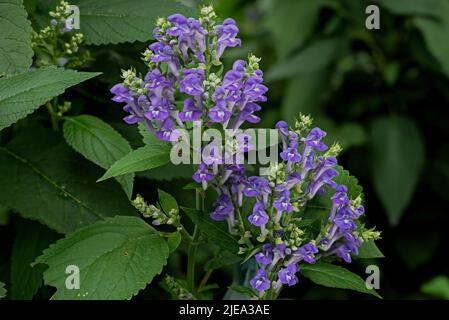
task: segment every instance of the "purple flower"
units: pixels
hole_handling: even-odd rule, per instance
[[[211,170],[204,163],[200,163],[199,168],[194,174],[192,178],[198,183],[202,183],[203,189],[207,189],[207,183],[212,180],[215,176]]]
[[[293,264],[290,264],[285,268],[280,269],[279,273],[278,271],[278,277],[280,282],[289,286],[292,286],[298,283],[298,278],[296,274],[299,270],[296,264],[292,263]]]
[[[114,94],[114,97],[111,99],[116,102],[122,102],[129,103],[133,101],[134,94],[126,87],[120,83],[115,85],[111,88],[110,92]]]
[[[233,47],[237,46],[241,44],[241,40],[236,37],[239,31],[239,30],[234,20],[229,18],[224,21],[222,25],[215,26],[215,31],[218,37],[216,53],[216,59],[218,60],[222,55],[224,51],[227,47]]]
[[[179,113],[179,118],[183,121],[193,121],[198,120],[201,118],[202,112],[200,108],[196,106],[194,101],[190,98],[188,98],[184,100],[184,106],[183,110]]]
[[[177,59],[171,46],[162,42],[157,41],[149,45],[149,49],[153,51],[153,55],[151,55],[151,61],[156,62],[166,62],[169,68],[173,75],[178,76],[179,72],[180,64],[178,59]]]
[[[248,217],[249,222],[254,225],[259,227],[261,226],[265,226],[268,221],[269,218],[266,212],[265,213],[265,208],[263,204],[259,202],[258,202],[254,205],[253,209],[253,213]]]
[[[233,215],[234,211],[234,208],[231,200],[229,196],[223,193],[219,195],[219,197],[214,204],[214,210],[211,214],[212,219],[217,221],[221,221],[229,218],[230,215]]]
[[[167,118],[164,122],[159,131],[156,131],[155,134],[156,137],[161,140],[174,142],[175,141],[181,136],[180,132],[176,129],[174,128],[173,121],[169,118]]]
[[[184,76],[180,82],[180,92],[188,94],[192,96],[200,96],[204,92],[203,83],[205,75],[203,69],[186,69],[184,72]]]
[[[304,139],[305,144],[319,151],[323,151],[327,150],[327,146],[323,143],[321,141],[322,138],[326,136],[326,132],[325,132],[319,128],[315,128],[310,131],[310,132],[308,136]]]
[[[314,254],[318,253],[318,249],[315,244],[311,243],[307,243],[298,249],[294,254],[294,256],[298,256],[308,263],[314,263],[316,262]]]
[[[230,111],[226,109],[226,102],[222,100],[218,100],[216,106],[210,109],[209,114],[208,113],[211,122],[214,123],[224,123],[228,121],[231,115]]]
[[[271,193],[271,189],[269,185],[269,181],[264,178],[262,178],[257,176],[253,176],[248,178],[247,184],[244,190],[243,191],[244,195],[248,197],[261,197],[264,201],[266,204],[267,196]]]
[[[250,284],[252,288],[257,290],[260,291],[264,291],[269,289],[270,287],[270,282],[268,278],[266,277],[266,273],[265,269],[259,269],[256,276],[252,279],[250,280]]]
[[[290,192],[287,190],[285,190],[279,193],[277,198],[273,203],[273,207],[279,212],[285,212],[289,213],[293,211],[293,206],[290,201]]]
[[[273,256],[273,245],[269,244],[265,244],[262,248],[262,251],[256,254],[255,257],[256,261],[261,264],[264,265],[268,265],[272,262]]]
[[[275,190],[278,192],[283,192],[281,191],[289,190],[300,184],[301,180],[301,175],[297,172],[292,172],[285,181],[277,185]]]
[[[278,121],[275,126],[277,130],[278,130],[280,134],[286,138],[289,136],[289,127],[287,123],[288,122],[282,121]]]

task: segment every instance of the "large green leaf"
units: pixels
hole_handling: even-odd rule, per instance
[[[0,0],[0,77],[2,73],[10,74],[25,71],[31,66],[33,53],[31,46],[31,34],[32,30],[30,22],[27,19],[27,15],[22,0]]]
[[[57,288],[54,299],[81,299],[85,300],[129,299],[151,282],[154,276],[160,273],[168,258],[168,247],[166,242],[155,229],[138,217],[131,217],[117,216],[77,230],[49,247],[35,262],[49,265],[48,270],[44,272],[44,279],[46,284]],[[66,268],[71,265],[79,267],[80,290],[67,289],[66,284],[67,277]]]
[[[342,267],[326,263],[320,263],[322,262],[314,264],[303,264],[300,271],[303,275],[318,284],[328,287],[346,289],[352,290],[373,295],[379,298],[381,298],[379,294],[373,289],[368,289],[365,282],[362,278]]]
[[[83,115],[79,116],[66,118],[63,129],[65,138],[69,145],[88,159],[103,168],[107,169],[118,160],[122,158],[132,150],[128,141],[124,138],[108,124],[96,117],[88,115]],[[134,174],[130,173],[116,178],[124,189],[129,199],[132,193]]]
[[[135,150],[134,150],[123,157],[114,163],[98,181],[103,181],[112,177],[117,177],[126,174],[152,169],[163,165],[169,162],[170,158],[170,150],[167,148],[157,149],[148,145]]]
[[[165,17],[177,13],[188,15],[193,15],[195,10],[172,0],[77,0],[70,2],[79,6],[80,12],[80,30],[84,35],[87,43],[96,45],[112,43],[118,43],[140,41],[146,41],[152,38],[152,31],[157,17]]]
[[[300,74],[308,74],[322,69],[330,65],[338,56],[342,51],[345,41],[340,38],[330,38],[332,39],[319,40],[306,47],[293,57],[281,61],[268,70],[266,77],[267,81],[273,81],[291,77]]]
[[[359,249],[359,254],[355,257],[358,258],[363,259],[384,258],[383,254],[376,245],[374,241],[372,240],[370,241],[364,242]]]
[[[5,297],[7,292],[5,288],[4,289],[5,284],[1,282],[0,283],[0,299],[1,299]]]
[[[304,44],[304,42],[311,33],[314,27],[318,17],[319,10],[326,1],[320,0],[311,1],[309,0],[279,0],[273,2],[273,7],[267,17],[267,24],[272,33],[276,44],[275,47],[280,57],[282,58],[289,54],[295,48]]]
[[[72,70],[59,69],[55,67],[47,67],[27,72],[0,79],[0,130],[14,123],[20,119],[26,116],[45,103],[54,97],[63,93],[65,89],[96,76],[101,73],[79,72]]]
[[[58,234],[38,223],[26,220],[19,220],[18,231],[14,242],[11,259],[11,283],[10,294],[12,299],[16,299],[25,300],[32,299],[42,284],[42,275],[45,267],[42,265],[31,267],[31,263],[42,254],[42,251],[59,238]]]
[[[390,224],[395,225],[398,223],[403,213],[410,201],[420,176],[421,170],[424,163],[424,143],[419,129],[416,124],[407,118],[399,117],[385,117],[377,120],[373,123],[371,136],[372,150],[372,172],[375,190],[387,212]]]
[[[198,228],[215,244],[219,246],[223,249],[228,251],[234,254],[237,254],[239,247],[238,243],[230,233],[217,222],[212,220],[210,217],[203,214],[199,211],[191,208],[182,207],[181,209],[185,212]]]
[[[443,0],[387,0],[377,0],[381,5],[391,12],[395,14],[404,15],[425,15],[433,17],[440,17],[441,13],[442,5]]]
[[[428,282],[422,285],[421,290],[423,292],[432,296],[438,297],[447,300],[449,300],[449,278],[446,276],[442,275],[434,278]]]
[[[441,13],[441,17],[439,20],[435,19],[419,18],[415,18],[415,24],[422,33],[429,49],[441,65],[443,71],[449,77],[449,43],[447,40],[447,36],[449,32],[449,1],[441,1],[441,8],[434,7],[437,11]]]
[[[19,213],[24,217],[40,221],[60,233],[70,232],[77,228],[107,217],[118,215],[134,215],[135,211],[117,183],[113,181],[99,184],[94,181],[100,175],[102,170],[80,156],[69,147],[62,138],[51,130],[37,127],[29,126],[4,147],[0,147],[0,202]]]

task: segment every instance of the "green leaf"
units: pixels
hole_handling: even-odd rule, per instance
[[[27,300],[32,299],[42,284],[42,275],[45,268],[42,264],[31,268],[31,264],[42,252],[46,248],[60,237],[57,233],[35,222],[24,220],[19,220],[18,231],[13,246],[11,260],[11,283],[10,294],[12,299]]]
[[[108,124],[96,117],[88,115],[83,115],[79,116],[66,118],[63,129],[64,135],[67,143],[89,160],[101,167],[107,169],[114,163],[132,151],[129,142],[124,138]],[[134,174],[131,173],[117,178],[117,180],[122,186],[125,192],[129,199],[132,194]]]
[[[145,146],[132,151],[114,163],[98,181],[98,182],[103,181],[112,177],[117,177],[126,174],[147,170],[155,168],[163,165],[169,162],[170,158],[169,149],[156,149],[150,146]]]
[[[194,14],[195,10],[172,0],[98,0],[94,1],[90,0],[75,0],[70,3],[78,5],[80,12],[80,31],[84,34],[87,44],[94,44],[94,45],[140,41],[146,41],[152,39],[152,32],[155,22],[158,17],[165,17],[175,13],[180,13],[188,16]]]
[[[101,169],[84,159],[71,149],[59,135],[49,129],[45,129],[35,126],[28,126],[4,147],[0,147],[0,202],[19,213],[26,218],[37,220],[61,233],[70,232],[77,228],[105,218],[117,215],[135,215],[135,211],[117,183],[113,181],[97,184],[94,179],[100,175]]]
[[[77,230],[49,247],[35,262],[49,265],[48,270],[44,272],[44,279],[46,284],[57,288],[54,299],[100,300],[119,299],[129,299],[151,282],[154,276],[160,273],[168,258],[168,247],[166,242],[155,229],[138,217],[131,217],[117,216]],[[80,270],[80,290],[70,290],[66,288],[66,267],[75,264]]]
[[[363,189],[358,183],[358,179],[353,176],[350,175],[349,171],[345,170],[342,166],[337,166],[336,169],[339,173],[339,175],[333,179],[339,185],[344,184],[348,189],[348,198],[352,200],[356,199],[359,195],[363,197],[362,191],[363,193]]]
[[[231,236],[227,230],[223,228],[223,225],[213,221],[209,216],[203,215],[199,210],[183,207],[180,208],[187,214],[194,224],[198,226],[201,231],[215,244],[223,249],[235,254],[239,251],[239,246],[236,240]]]
[[[381,296],[373,289],[367,289],[365,282],[362,278],[342,267],[326,263],[321,262],[314,264],[302,264],[300,272],[306,277],[318,284],[323,286],[335,288],[347,289],[373,295],[381,299]]]
[[[390,224],[395,226],[398,222],[411,199],[419,178],[424,162],[424,142],[420,131],[416,124],[407,118],[394,116],[381,118],[377,120],[373,123],[371,135],[372,151],[372,172],[375,190],[387,212]]]
[[[441,0],[393,0],[395,1],[387,0],[377,0],[381,6],[385,8],[391,12],[395,14],[402,15],[424,15],[437,18],[441,16],[442,2]]]
[[[6,296],[7,290],[4,288],[5,284],[1,282],[0,283],[0,300]]]
[[[162,210],[166,213],[168,213],[173,209],[177,212],[179,212],[179,208],[176,200],[174,197],[162,190],[158,189],[159,201],[161,205]]]
[[[327,67],[337,58],[340,53],[344,51],[343,48],[345,42],[338,38],[332,38],[330,39],[320,40],[313,43],[299,52],[299,53],[290,59],[284,60],[276,64],[270,69],[268,71],[266,77],[267,81],[273,81],[291,77],[300,74],[309,74]]]
[[[290,80],[285,90],[282,106],[281,107],[282,117],[288,121],[290,125],[294,125],[294,119],[301,112],[305,114],[310,114],[319,112],[319,110],[322,104],[323,93],[325,92],[327,81],[327,72],[323,70],[317,70],[319,71],[303,74],[299,74]]]
[[[0,130],[14,123],[20,119],[26,116],[48,101],[64,92],[64,90],[79,83],[99,75],[100,73],[79,72],[72,70],[59,69],[55,67],[47,67],[28,72],[19,74],[4,78],[0,78],[0,88],[3,88],[0,92]]]
[[[193,174],[193,170],[191,165],[183,164],[175,165],[170,162],[161,166],[156,170],[150,170],[141,172],[137,174],[137,176],[153,180],[162,181],[171,181],[175,179],[191,179]]]
[[[428,282],[422,285],[421,290],[423,293],[443,299],[448,300],[449,300],[449,279],[447,276],[441,275],[434,278]]]
[[[207,271],[221,268],[225,266],[233,264],[238,263],[242,260],[242,258],[234,254],[233,254],[226,250],[220,250],[217,255],[206,263],[203,270]]]
[[[0,0],[0,77],[2,73],[11,74],[26,71],[32,64],[33,51],[31,45],[31,34],[32,30],[30,22],[27,19],[27,13],[24,8],[22,0]]]
[[[442,15],[440,20],[423,18],[415,18],[414,22],[416,26],[421,32],[423,35],[428,48],[433,55],[439,62],[443,71],[449,77],[449,43],[447,40],[447,35],[449,31],[449,3],[446,1],[442,1],[440,7],[436,5],[433,9],[437,10]]]
[[[5,225],[7,225],[9,222],[9,208],[1,204],[0,205],[0,226]]]
[[[241,285],[231,285],[229,288],[237,293],[247,297],[253,298],[258,296],[256,291],[253,289],[252,288]]]
[[[181,233],[179,232],[174,232],[170,234],[167,240],[168,248],[169,248],[169,252],[172,253],[177,249],[181,242],[182,238]]]
[[[359,253],[356,257],[356,258],[365,259],[380,258],[384,258],[383,254],[376,245],[374,241],[372,240],[370,241],[364,242],[359,249]]]
[[[280,57],[282,58],[286,56],[294,49],[299,46],[303,45],[308,36],[310,36],[317,20],[318,16],[319,10],[326,1],[318,0],[313,1],[307,0],[282,0],[280,1],[275,1],[267,17],[267,27],[272,31],[276,49]],[[289,33],[285,31],[289,29]]]

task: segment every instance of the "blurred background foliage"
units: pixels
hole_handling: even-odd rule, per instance
[[[225,57],[229,66],[235,58],[245,58],[250,51],[263,58],[261,64],[269,90],[268,101],[263,106],[261,127],[273,127],[276,121],[283,119],[291,122],[299,112],[310,113],[318,126],[328,132],[328,143],[339,141],[344,149],[339,162],[357,178],[364,189],[368,225],[381,229],[383,239],[377,242],[386,258],[374,261],[381,267],[381,295],[387,299],[408,299],[449,298],[448,210],[449,200],[449,13],[449,0],[214,0],[213,5],[221,18],[233,17],[239,25],[243,46],[229,51]],[[99,81],[92,81],[67,92],[66,98],[72,102],[71,114],[86,113],[97,115],[112,125],[126,137],[134,148],[141,144],[137,128],[122,123],[123,112],[119,106],[111,102],[108,90],[119,80],[120,70],[133,66],[144,71],[140,56],[146,45],[143,41],[124,44],[91,47],[92,60],[84,70],[104,72]],[[191,173],[170,164],[156,170],[138,174],[134,190],[150,200],[156,200],[158,187],[175,195],[182,205],[192,204],[191,192],[181,189],[189,181]],[[32,228],[0,206],[1,239],[24,238],[31,233],[42,232],[44,243],[35,242],[35,251],[53,241],[56,235],[36,223]],[[301,278],[301,284],[284,295],[297,299],[333,299],[366,298],[354,292],[318,287]],[[44,23],[51,1],[24,1],[35,26]],[[2,241],[0,252],[0,275],[3,280],[12,268],[8,257],[14,246],[21,246],[18,239],[15,244]],[[374,3],[380,8],[380,30],[367,30],[365,7]],[[182,248],[169,260],[169,273],[176,276],[185,264]],[[222,285],[230,284],[233,271],[225,269],[210,278]],[[138,297],[146,298],[160,298],[161,288],[155,283]],[[369,260],[349,267],[362,274]],[[48,298],[49,288],[43,286],[36,297]],[[207,2],[183,0],[192,6]],[[213,248],[204,248],[204,259]],[[8,220],[17,227],[7,229]],[[40,281],[32,278],[26,281]]]

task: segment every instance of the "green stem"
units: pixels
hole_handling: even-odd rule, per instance
[[[192,293],[196,293],[197,292],[195,284],[195,267],[196,257],[198,246],[198,240],[200,232],[197,225],[195,225],[192,240],[189,244],[188,249],[187,275],[187,282],[188,286]],[[201,211],[202,213],[204,209],[204,197],[202,191],[196,188],[196,209]]]
[[[205,286],[211,275],[213,271],[213,269],[211,269],[206,272],[206,273],[203,277],[199,285],[198,290],[198,291],[202,291],[200,290]]]
[[[51,104],[51,102],[47,102],[46,105],[48,111],[51,117],[51,119],[52,127],[54,131],[58,131],[59,129],[58,125],[59,117],[54,109],[57,104],[57,98],[56,96]]]

